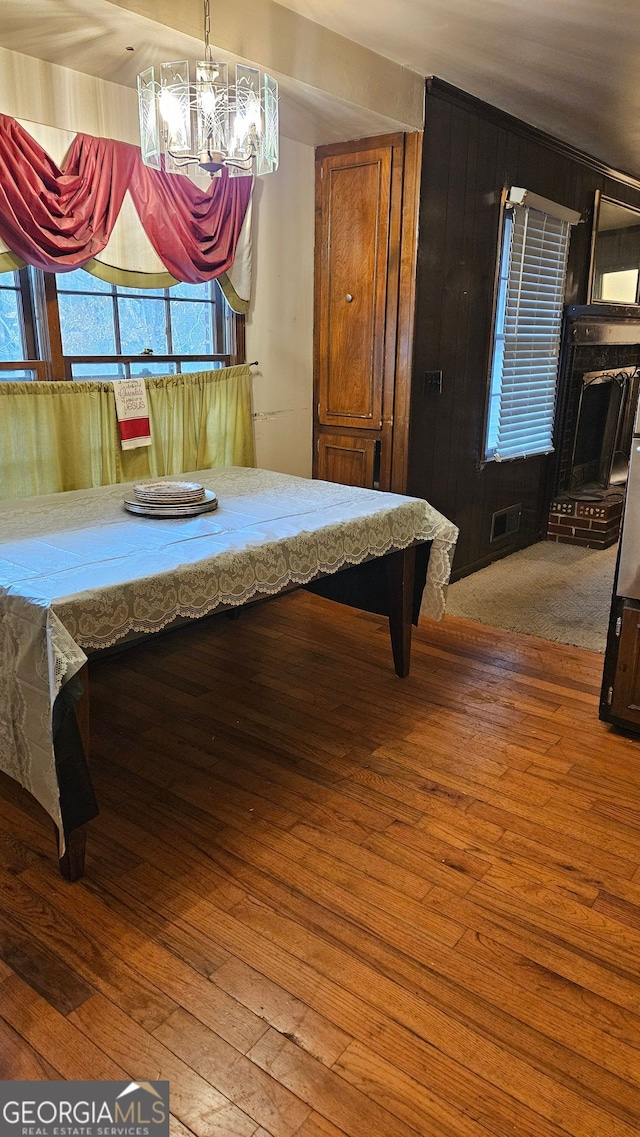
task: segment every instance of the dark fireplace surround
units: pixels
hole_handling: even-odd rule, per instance
[[[636,307],[598,304],[569,308],[566,313],[560,365],[554,493],[550,509],[547,535],[549,539],[594,548],[606,548],[618,539],[624,500],[625,467],[629,457],[640,381],[640,313]]]

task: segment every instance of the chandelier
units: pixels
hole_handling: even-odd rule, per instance
[[[279,151],[278,124],[278,85],[274,79],[252,67],[235,64],[235,82],[229,82],[229,64],[213,60],[210,42],[210,0],[204,0],[204,59],[195,63],[195,81],[191,81],[189,63],[185,61],[160,64],[158,83],[153,66],[137,76],[142,159],[147,166],[189,176],[203,170],[215,177],[226,167],[230,176],[262,175],[277,170]]]

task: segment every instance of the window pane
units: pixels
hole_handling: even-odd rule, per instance
[[[137,299],[126,297],[118,300],[122,354],[139,354],[148,348],[159,354],[168,354],[168,349],[165,320],[165,299],[158,300],[149,298]]]
[[[170,298],[176,298],[208,300],[211,299],[212,293],[211,282],[200,284],[191,284],[182,282],[169,289]]]
[[[213,307],[209,304],[172,301],[170,305],[173,343],[173,353],[178,354],[210,354],[214,353],[212,321]]]
[[[181,373],[189,373],[214,370],[227,366],[223,361],[193,361],[191,360],[187,361],[183,360],[181,363]]]
[[[10,361],[23,359],[27,354],[21,316],[21,297],[19,292],[13,289],[0,288],[0,361]]]
[[[118,285],[116,289],[117,296],[130,296],[138,298],[146,297],[157,298],[164,298],[164,294],[165,290],[161,288],[154,289],[146,288],[127,287]]]
[[[86,296],[61,293],[58,298],[64,355],[116,355],[115,334],[113,320],[113,304],[110,297],[96,295]]]
[[[84,364],[72,363],[72,378],[79,380],[86,380],[97,379],[95,380],[125,378],[125,365],[114,363],[100,363]]]
[[[88,272],[83,269],[78,269],[71,272],[56,274],[56,283],[58,291],[62,291],[75,290],[83,292],[96,292],[111,293],[111,285]]]
[[[28,369],[16,370],[4,370],[0,369],[0,381],[35,381],[37,378],[37,371]]]
[[[150,377],[177,373],[177,364],[173,362],[163,362],[159,363],[150,360],[146,363],[130,363],[130,373],[132,377]]]

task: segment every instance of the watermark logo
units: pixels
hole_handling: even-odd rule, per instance
[[[68,1081],[64,1082],[0,1081],[0,1137],[169,1137],[169,1083],[165,1081],[116,1082],[104,1081]]]

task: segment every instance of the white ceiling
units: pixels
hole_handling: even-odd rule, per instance
[[[419,126],[419,118],[398,114],[400,88],[413,86],[419,114],[421,96],[419,75],[435,75],[583,149],[615,167],[640,177],[640,0],[363,0],[212,0],[213,29],[235,20],[248,47],[253,24],[270,39],[270,50],[283,62],[274,69],[281,82],[281,114],[285,134],[313,144]],[[202,43],[179,29],[182,13],[190,13],[195,34],[200,35],[201,0],[0,0],[0,46],[133,87],[137,71],[161,58],[196,57]],[[395,62],[389,63],[357,57],[364,47]],[[270,61],[230,44],[228,49],[264,65]],[[366,63],[371,74],[368,90],[358,85]],[[363,45],[354,51],[335,36]],[[169,15],[170,28],[159,21],[162,12]],[[298,68],[288,69],[287,50]],[[126,44],[135,44],[135,53],[125,52]],[[332,44],[325,38],[336,32]]]
[[[276,0],[280,4],[423,75],[436,75],[621,169],[640,177],[640,0],[364,0]]]
[[[140,13],[136,8],[149,9],[155,16],[156,2],[142,0],[0,0],[0,47],[52,63],[134,89],[138,72],[165,59],[200,59],[203,49],[201,34],[202,1],[169,0],[166,6],[178,24],[183,10],[195,11],[195,28],[198,38]],[[397,116],[397,101],[383,99],[384,106],[375,110],[365,102],[311,85],[303,70],[303,78],[275,68],[273,73],[280,83],[280,113],[282,132],[287,136],[314,146],[329,142],[406,129],[415,129],[419,124]],[[264,67],[267,61],[258,54],[230,54],[218,44],[215,48],[217,58],[236,60],[243,57]],[[326,55],[318,61],[323,77],[329,70]],[[365,51],[370,71],[375,68],[376,57]],[[421,83],[418,79],[418,108],[422,106]],[[390,76],[402,70],[388,63]],[[318,25],[308,22],[308,30],[315,34]],[[216,12],[216,0],[212,1],[212,25]],[[268,9],[271,0],[255,0]],[[283,8],[272,5],[281,16]]]

